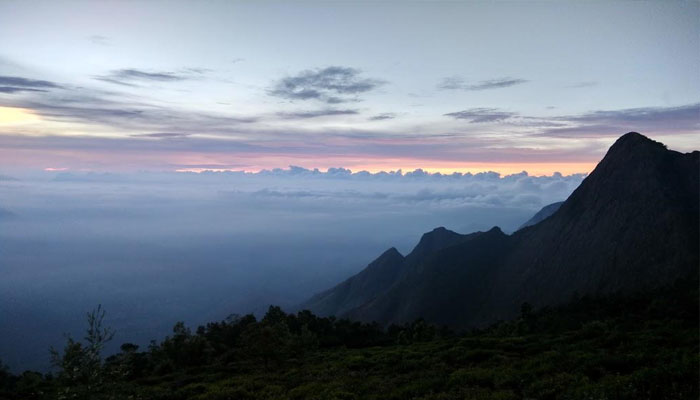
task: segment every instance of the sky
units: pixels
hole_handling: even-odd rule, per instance
[[[28,170],[95,171],[190,171],[217,170],[258,171],[295,165],[324,171],[334,166],[374,172],[418,169],[442,173],[494,171],[507,175],[524,171],[534,175],[589,173],[616,137],[636,130],[683,152],[696,149],[700,140],[700,3],[696,1],[596,2],[426,2],[109,1],[5,1],[0,4],[0,172],[11,174]]]

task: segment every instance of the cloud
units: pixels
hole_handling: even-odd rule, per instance
[[[543,173],[549,171],[543,164],[582,163],[578,172],[589,171],[605,150],[596,143],[586,143],[564,148],[526,147],[502,138],[483,138],[455,133],[442,135],[406,134],[377,130],[324,129],[320,132],[284,127],[274,130],[254,128],[247,131],[247,125],[240,125],[218,135],[198,135],[195,128],[186,127],[180,131],[163,131],[184,134],[176,137],[150,136],[137,136],[115,138],[80,136],[31,136],[4,134],[0,147],[0,164],[14,168],[57,165],[102,170],[140,169],[153,170],[171,169],[176,164],[184,169],[189,164],[247,164],[246,170],[266,168],[293,163],[307,163],[320,168],[341,165],[351,168],[370,165],[388,168],[420,165],[438,167],[442,165],[454,168],[494,164],[499,168],[516,163],[534,163],[535,172]],[[193,133],[186,136],[190,128]]]
[[[161,138],[181,138],[185,137],[190,136],[190,134],[184,133],[175,133],[160,132],[156,133],[139,134],[129,135],[132,137],[140,137]]]
[[[26,88],[16,87],[0,86],[0,93],[5,93],[10,94],[22,92],[47,92],[47,90],[40,89]]]
[[[368,118],[368,120],[372,121],[376,121],[387,120],[396,118],[396,114],[392,113],[384,113],[376,115],[375,115]]]
[[[464,90],[466,85],[463,78],[457,76],[448,77],[444,78],[438,85],[438,89],[449,90]]]
[[[330,116],[349,115],[354,115],[358,114],[358,110],[348,109],[327,109],[323,110],[306,111],[288,112],[281,112],[276,114],[283,119],[306,119],[313,118]]]
[[[1,353],[17,370],[47,368],[45,348],[61,346],[63,331],[76,335],[82,332],[84,311],[101,302],[108,310],[111,325],[118,333],[118,341],[104,350],[108,354],[118,351],[118,344],[128,342],[146,346],[151,339],[167,336],[174,321],[183,320],[194,327],[233,313],[264,312],[269,304],[291,305],[359,271],[385,249],[394,246],[405,254],[415,245],[423,233],[439,225],[464,233],[500,226],[505,230],[514,230],[543,205],[566,198],[582,177],[553,176],[544,178],[524,176],[501,177],[496,174],[457,175],[348,173],[340,168],[325,174],[297,167],[262,174],[227,173],[143,173],[123,174],[36,172],[34,178],[22,175],[22,184],[2,183],[2,209],[11,210],[16,217],[3,219],[0,231],[2,276],[0,280]]]
[[[95,76],[94,79],[110,83],[128,86],[138,86],[133,82],[173,82],[186,80],[192,78],[186,73],[164,72],[150,72],[133,68],[131,69],[122,69],[111,71],[109,74],[100,76]],[[185,72],[201,74],[207,71],[206,69],[190,68],[185,70]]]
[[[111,45],[111,40],[109,37],[101,35],[91,35],[86,38],[91,42],[91,43],[96,45],[107,46]]]
[[[583,81],[567,86],[570,88],[584,88],[596,86],[598,85],[598,82],[594,81]]]
[[[458,76],[444,78],[438,85],[438,89],[447,90],[453,90],[476,91],[503,88],[508,87],[529,82],[528,80],[508,77],[486,80],[480,81],[473,84],[467,84],[464,79]]]
[[[165,106],[156,105],[125,98],[114,97],[110,92],[103,92],[86,89],[76,89],[58,96],[44,95],[10,101],[0,101],[0,106],[7,106],[31,109],[46,120],[79,122],[94,125],[101,125],[128,130],[152,132],[197,133],[210,133],[231,132],[237,125],[258,122],[258,117],[224,115],[195,111],[191,111]]]
[[[649,122],[666,123],[670,123],[676,121],[695,121],[696,125],[700,122],[698,118],[700,115],[700,103],[675,107],[653,107],[635,108],[607,111],[596,111],[584,114],[580,116],[569,117],[568,119],[580,122],[599,122],[618,123],[622,122],[629,123]]]
[[[559,122],[566,122],[570,126],[544,130],[539,136],[556,137],[612,137],[619,136],[620,132],[633,131],[640,131],[657,134],[680,134],[697,133],[700,129],[700,103],[671,107],[649,107],[612,110],[600,110],[578,115],[562,116],[554,119]]]
[[[193,67],[188,67],[181,70],[185,72],[185,73],[189,73],[194,74],[201,75],[212,72],[215,70],[209,68]]]
[[[336,104],[351,101],[359,101],[358,95],[372,90],[386,83],[380,80],[360,77],[360,70],[346,67],[332,66],[321,69],[303,71],[293,76],[289,76],[277,81],[268,92],[269,95],[291,100],[314,100],[321,101],[331,104]]]
[[[51,89],[62,88],[62,86],[50,81],[30,79],[16,76],[0,76],[0,93],[5,93],[10,94],[22,92],[44,92],[49,91],[46,89]]]
[[[19,87],[40,88],[61,88],[61,86],[55,83],[49,81],[43,80],[37,80],[11,76],[0,76],[0,85],[15,86]]]
[[[498,122],[503,121],[518,115],[518,113],[502,111],[496,108],[472,108],[466,110],[444,114],[445,116],[449,116],[458,119],[468,120],[471,123],[479,123]]]

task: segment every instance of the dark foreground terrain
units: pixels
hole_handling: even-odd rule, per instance
[[[124,344],[121,352],[101,363],[93,349],[99,350],[100,335],[87,332],[87,336],[98,340],[95,347],[83,339],[82,344],[70,343],[65,352],[55,355],[56,370],[51,376],[28,371],[20,375],[0,374],[0,399],[416,399],[698,399],[698,385],[698,280],[691,279],[677,282],[674,286],[631,295],[573,299],[566,307],[533,311],[524,303],[516,320],[498,323],[486,329],[455,334],[420,321],[383,330],[374,325],[317,317],[310,313],[286,314],[273,306],[260,322],[249,315],[198,328],[195,334],[181,324],[174,326],[173,335],[141,352],[134,345]],[[91,326],[100,325],[98,317]]]

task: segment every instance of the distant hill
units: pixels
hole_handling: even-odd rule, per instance
[[[526,227],[534,225],[542,221],[550,216],[556,212],[564,202],[557,202],[545,206],[541,209],[531,218],[520,226],[518,230],[522,229]]]
[[[619,138],[596,168],[552,215],[509,236],[496,227],[488,231],[463,235],[440,228],[424,235],[414,250],[404,258],[394,250],[386,253],[357,275],[337,286],[315,296],[301,306],[317,313],[386,324],[407,322],[422,317],[430,322],[462,328],[481,326],[515,316],[524,301],[537,307],[564,303],[578,295],[598,295],[639,290],[671,283],[678,279],[698,274],[700,151],[684,154],[669,150],[663,145],[633,131]]]

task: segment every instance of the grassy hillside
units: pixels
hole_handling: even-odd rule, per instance
[[[525,303],[517,320],[499,323],[487,329],[456,334],[420,322],[381,330],[378,326],[317,317],[307,312],[289,316],[274,306],[260,322],[251,316],[232,318],[191,331],[181,324],[175,326],[173,335],[141,352],[134,345],[124,344],[121,353],[91,365],[90,344],[73,342],[73,349],[56,355],[57,370],[52,377],[26,371],[20,376],[0,373],[0,398],[9,399],[257,399],[697,399],[699,370],[698,281],[688,280],[666,289],[626,296],[612,296],[602,299],[575,299],[566,307],[534,311]]]

